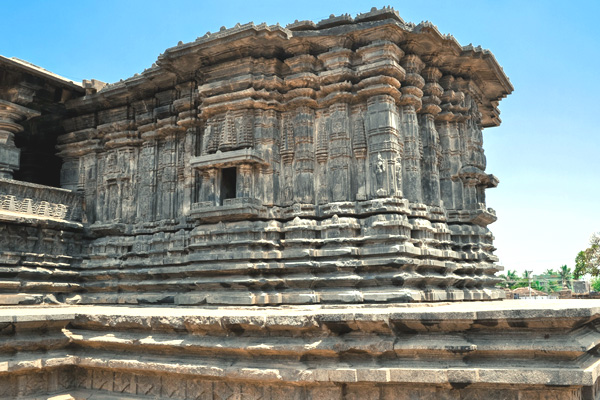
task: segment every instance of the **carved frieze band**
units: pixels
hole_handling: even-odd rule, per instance
[[[61,219],[66,219],[69,210],[69,206],[63,204],[51,203],[46,201],[27,198],[21,198],[11,195],[4,195],[0,194],[0,210],[24,214],[40,216]]]

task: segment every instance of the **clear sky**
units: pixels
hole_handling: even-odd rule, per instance
[[[128,0],[78,1],[4,0],[1,5],[4,15],[0,30],[0,54],[23,59],[76,81],[92,78],[107,82],[124,79],[149,67],[165,49],[176,45],[178,41],[189,42],[206,33],[249,21],[288,24],[297,19],[317,21],[334,14],[367,12],[374,6],[392,5],[405,21],[417,23],[426,19],[436,24],[442,33],[452,33],[463,46],[470,43],[490,49],[513,83],[516,92],[500,103],[502,126],[484,130],[484,142],[488,163],[487,171],[501,178],[499,188],[488,190],[487,204],[496,210],[500,220],[490,226],[496,237],[497,254],[506,269],[521,271],[531,268],[536,273],[565,264],[573,267],[576,254],[587,246],[589,236],[600,229],[600,136],[596,119],[600,86],[598,68],[600,64],[600,1],[504,0],[461,0],[395,1],[384,4],[351,0],[330,2],[309,0],[287,1],[138,1]]]

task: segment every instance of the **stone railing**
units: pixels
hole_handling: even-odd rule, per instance
[[[82,197],[78,194],[69,190],[8,179],[0,179],[0,211],[5,211],[27,215],[57,219],[81,222],[82,218]]]

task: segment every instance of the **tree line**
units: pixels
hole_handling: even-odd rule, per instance
[[[524,271],[520,277],[515,270],[508,270],[506,274],[498,275],[505,280],[497,286],[513,289],[521,287],[528,287],[531,281],[531,288],[549,293],[561,290],[563,287],[572,288],[571,283],[572,279],[578,279],[585,275],[589,274],[592,278],[591,283],[592,290],[600,292],[600,233],[594,233],[590,239],[590,244],[588,248],[578,253],[575,259],[575,269],[573,270],[565,265],[562,266],[556,270],[548,269],[542,274],[538,275],[532,275],[532,271]]]
[[[525,271],[519,276],[516,270],[508,270],[506,274],[498,275],[505,280],[498,286],[514,289],[522,287],[528,287],[531,281],[531,288],[534,289],[550,293],[559,291],[564,287],[571,288],[572,286],[571,282],[573,279],[573,271],[566,264],[556,270],[552,269],[547,269],[543,274],[533,275],[531,271]]]

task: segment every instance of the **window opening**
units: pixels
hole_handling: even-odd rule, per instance
[[[236,197],[237,175],[237,168],[234,167],[230,168],[225,168],[221,170],[221,206],[224,200],[234,198]]]

